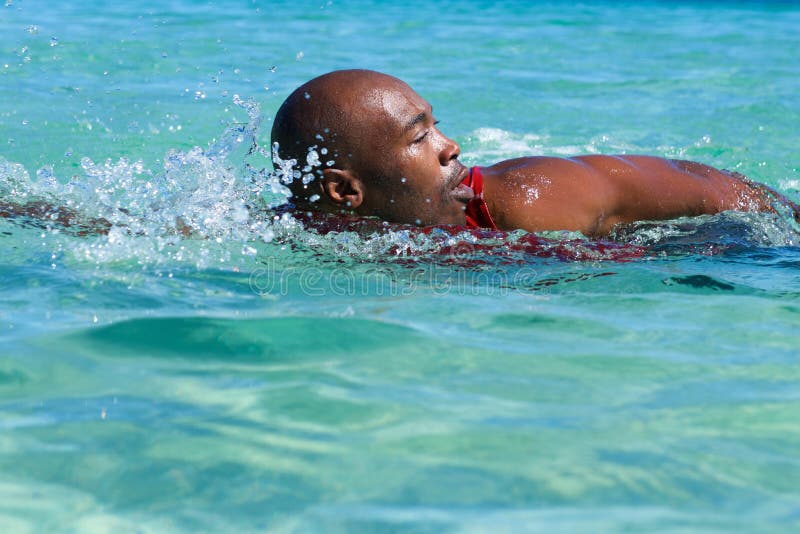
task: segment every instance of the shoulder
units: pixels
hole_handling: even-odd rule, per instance
[[[491,166],[482,169],[485,174],[496,176],[502,175],[506,180],[517,178],[529,178],[544,174],[556,174],[571,171],[576,171],[581,172],[580,169],[588,169],[587,165],[578,158],[566,158],[543,156],[528,157],[516,158],[499,162]]]
[[[489,167],[482,168],[487,196],[494,194],[505,202],[516,200],[524,202],[532,195],[526,195],[532,188],[536,188],[541,199],[543,194],[556,201],[565,196],[573,197],[577,193],[592,190],[594,195],[602,193],[604,172],[581,158],[535,157],[527,157],[503,161]]]
[[[507,229],[520,228],[530,231],[553,230],[578,230],[590,235],[598,223],[598,217],[607,212],[607,207],[612,204],[613,190],[609,187],[601,172],[578,158],[572,159],[549,157],[529,157],[504,161],[492,166],[481,169],[484,179],[485,200],[498,225]]]

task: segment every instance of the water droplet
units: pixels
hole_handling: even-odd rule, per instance
[[[313,203],[318,201],[320,199],[320,195],[316,194],[309,196],[309,201]]]
[[[401,183],[406,183],[406,181],[407,181],[405,177],[401,177]]]
[[[420,219],[416,219],[415,222],[415,224],[420,225],[421,225],[421,221]]]
[[[54,47],[58,45],[59,43],[59,41],[57,37],[53,36],[50,40],[50,47]]]
[[[296,61],[301,61],[304,57],[304,53],[303,51],[299,51],[296,55]]]
[[[320,152],[322,155],[326,155],[328,152],[327,148],[321,148]]]
[[[334,160],[330,160],[326,162],[326,164],[328,167],[332,167],[335,163],[335,161]]]
[[[27,25],[26,31],[31,34],[38,34],[39,30],[39,27],[35,25],[29,25],[28,27]]]
[[[308,92],[304,92],[304,98],[307,100],[311,98],[310,94]]]
[[[275,72],[277,68],[276,66],[273,66],[269,68],[270,72],[274,73]]]

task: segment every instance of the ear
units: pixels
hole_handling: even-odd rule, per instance
[[[343,170],[332,168],[325,168],[323,172],[321,184],[324,193],[331,202],[339,206],[351,209],[355,209],[363,203],[364,199],[364,188],[362,182],[349,170]]]

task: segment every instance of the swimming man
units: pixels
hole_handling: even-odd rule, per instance
[[[369,70],[341,70],[316,77],[295,90],[277,111],[272,130],[273,147],[277,146],[276,169],[284,161],[295,159],[299,164],[293,180],[287,180],[296,209],[375,216],[390,222],[424,225],[454,224],[477,228],[536,231],[555,230],[579,231],[588,236],[606,236],[615,225],[644,220],[661,220],[727,211],[775,211],[771,203],[777,200],[798,209],[775,191],[737,175],[694,162],[645,156],[524,157],[469,169],[459,162],[460,147],[438,129],[431,105],[400,79]]]

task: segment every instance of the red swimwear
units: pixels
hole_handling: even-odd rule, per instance
[[[483,197],[483,178],[478,166],[471,168],[468,175],[461,183],[471,188],[474,193],[474,197],[468,201],[465,211],[466,219],[466,226],[471,229],[476,228],[486,228],[494,230],[499,230],[493,220]]]

